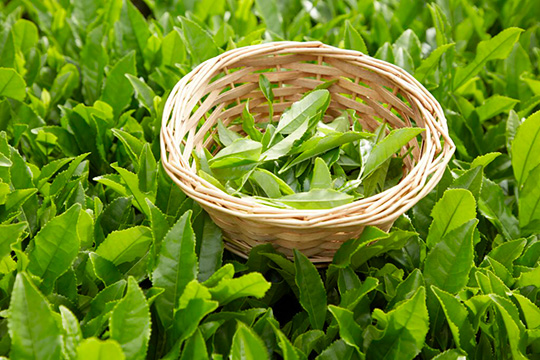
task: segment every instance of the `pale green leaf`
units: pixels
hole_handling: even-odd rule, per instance
[[[467,222],[446,233],[438,243],[431,249],[426,258],[424,266],[424,276],[427,285],[434,285],[441,289],[450,293],[454,294],[461,290],[467,283],[469,278],[469,273],[474,264],[473,260],[474,256],[473,245],[473,233],[479,220],[475,219]]]
[[[354,28],[349,20],[345,20],[345,34],[344,45],[346,49],[350,49],[359,51],[365,54],[369,54],[368,53],[366,45],[359,32]]]
[[[403,128],[399,129],[393,130],[381,141],[376,144],[373,148],[367,159],[362,177],[365,178],[375,171],[377,168],[390,158],[410,141],[425,130],[424,129],[416,128]]]
[[[122,360],[126,359],[121,347],[117,341],[109,339],[105,340],[101,340],[97,338],[92,337],[84,340],[77,349],[78,353],[77,360]]]
[[[305,255],[295,249],[294,251],[295,281],[299,290],[299,302],[308,314],[310,323],[313,329],[323,329],[325,323],[327,307],[327,301],[326,292],[318,271]]]
[[[220,303],[220,305],[224,305],[234,300],[242,297],[253,296],[257,298],[262,298],[271,286],[260,273],[252,272],[237,278],[224,278],[215,286],[209,289],[212,295],[212,298]]]
[[[63,334],[62,341],[63,339],[63,352],[68,359],[73,360],[77,359],[77,349],[83,338],[78,319],[76,317],[69,309],[62,305],[59,308],[62,320]]]
[[[429,248],[434,247],[447,233],[472,219],[476,218],[476,202],[471,192],[464,189],[450,189],[445,192],[440,200],[435,205],[431,213],[433,220],[431,224],[426,242]]]
[[[329,310],[337,321],[339,325],[339,329],[341,338],[349,345],[354,347],[359,350],[362,348],[362,342],[363,336],[361,327],[357,323],[354,317],[354,313],[352,311],[332,305],[328,307]]]
[[[22,77],[13,69],[7,68],[0,68],[0,96],[8,97],[16,100],[23,101],[26,96],[26,84]]]

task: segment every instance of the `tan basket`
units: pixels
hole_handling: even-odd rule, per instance
[[[453,142],[449,136],[445,117],[439,103],[416,79],[398,67],[355,51],[340,49],[317,42],[274,42],[230,50],[201,64],[177,83],[167,100],[164,111],[161,133],[161,148],[163,167],[186,194],[198,202],[221,228],[227,240],[226,246],[229,250],[245,257],[253,246],[269,242],[290,258],[295,247],[316,263],[330,262],[335,252],[344,241],[359,236],[366,225],[373,225],[387,231],[398,217],[413,206],[438,183],[455,149]],[[325,81],[338,79],[330,88],[331,101],[324,121],[329,121],[346,109],[355,109],[365,130],[372,131],[383,122],[387,122],[394,128],[417,126],[425,128],[421,145],[414,138],[402,151],[412,146],[412,160],[409,156],[405,164],[404,177],[397,185],[381,193],[336,208],[321,210],[302,210],[280,209],[260,204],[250,199],[241,199],[223,192],[197,175],[192,150],[216,146],[213,137],[218,119],[227,125],[239,117],[248,98],[251,111],[257,122],[268,120],[268,105],[258,86],[259,71],[273,69],[265,74],[272,83],[279,85],[273,89],[275,99],[274,120],[278,121],[280,114],[305,93]]]

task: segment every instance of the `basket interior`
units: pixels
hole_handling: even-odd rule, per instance
[[[330,56],[303,54],[281,54],[279,55],[263,55],[240,60],[229,66],[218,69],[207,85],[201,89],[201,95],[191,112],[190,120],[185,123],[190,125],[176,130],[184,133],[176,134],[184,143],[183,157],[190,162],[191,167],[195,170],[195,161],[190,157],[193,149],[200,150],[204,147],[214,154],[219,151],[219,144],[215,141],[217,120],[221,120],[225,125],[238,132],[243,134],[240,117],[249,99],[249,110],[254,116],[256,122],[264,126],[269,120],[269,106],[258,84],[260,74],[264,73],[274,87],[274,110],[273,121],[277,122],[282,113],[307,92],[328,81],[334,82],[328,88],[331,94],[331,101],[323,121],[329,122],[341,114],[343,110],[354,109],[365,131],[373,131],[384,122],[388,124],[387,132],[393,129],[405,127],[425,127],[423,116],[406,91],[389,78],[374,71],[368,67],[353,66],[348,61]],[[410,151],[411,156],[404,157],[404,172],[407,173],[418,161],[422,152],[421,145],[424,142],[413,139],[408,145],[402,148],[401,154]],[[420,137],[427,136],[424,131]]]

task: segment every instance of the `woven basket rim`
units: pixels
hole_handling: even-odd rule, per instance
[[[274,220],[281,225],[296,228],[300,226],[313,227],[340,226],[339,221],[334,225],[331,221],[320,221],[326,218],[334,218],[336,214],[350,210],[351,218],[359,219],[358,210],[362,210],[360,215],[361,221],[376,224],[388,221],[388,217],[396,213],[403,214],[438,183],[455,150],[455,146],[449,135],[445,117],[440,105],[424,86],[404,70],[383,60],[376,59],[357,51],[340,49],[317,41],[303,42],[281,41],[247,46],[227,51],[216,57],[207,60],[196,67],[176,84],[168,97],[163,114],[161,132],[161,150],[164,169],[175,182],[190,196],[195,196],[202,205],[236,216],[263,219],[270,223]],[[308,53],[319,52],[325,56],[336,57],[353,61],[362,59],[367,67],[379,66],[377,72],[400,84],[408,92],[414,92],[437,113],[437,118],[440,123],[432,124],[444,141],[444,145],[431,141],[431,135],[424,138],[425,145],[418,161],[397,184],[377,194],[357,200],[347,204],[327,209],[282,209],[263,204],[251,198],[239,198],[229,194],[200,178],[179,152],[179,142],[172,133],[174,129],[170,124],[179,121],[175,114],[183,115],[180,110],[177,101],[182,91],[194,91],[200,84],[207,85],[228,59],[233,57],[237,61],[257,55],[297,54],[303,52]],[[379,213],[372,205],[383,200],[392,201],[398,195],[406,200],[398,206],[390,206]],[[419,100],[417,105],[420,111],[428,111]],[[411,182],[418,174],[421,173],[420,182]],[[425,127],[427,135],[432,131],[426,123]],[[211,193],[203,195],[201,186]],[[231,208],[227,208],[224,204],[232,204]],[[214,203],[216,199],[221,200],[219,204]],[[412,194],[412,198],[406,198]]]

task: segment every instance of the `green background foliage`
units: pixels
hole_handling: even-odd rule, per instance
[[[14,359],[265,359],[459,359],[540,359],[540,189],[540,130],[539,25],[537,0],[441,0],[425,2],[417,0],[306,1],[272,0],[131,1],[125,0],[13,0],[0,2],[0,355]],[[444,108],[457,153],[437,187],[398,221],[388,234],[373,227],[343,245],[328,269],[317,269],[298,251],[290,262],[269,246],[256,247],[246,261],[224,250],[221,232],[204,211],[172,183],[160,165],[159,134],[163,104],[174,84],[200,62],[235,47],[282,39],[323,41],[328,44],[362,51],[408,70],[434,94]]]

